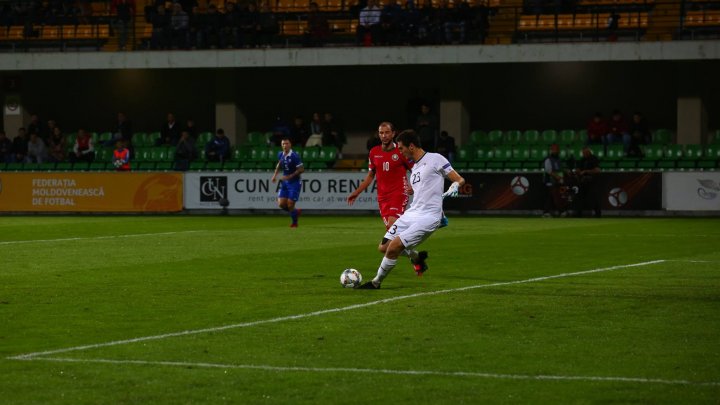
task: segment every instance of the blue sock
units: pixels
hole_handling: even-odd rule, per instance
[[[297,223],[298,216],[297,215],[297,209],[293,209],[290,213],[291,219],[292,219],[292,223],[295,224]]]

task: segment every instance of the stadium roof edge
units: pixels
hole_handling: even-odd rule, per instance
[[[6,53],[0,54],[0,71],[55,70],[67,70],[88,69],[93,70],[138,69],[231,68],[348,66],[407,65],[510,63],[561,62],[638,61],[720,60],[720,40],[699,41],[582,43],[491,45],[435,46],[415,47],[387,47],[291,48],[228,50],[162,51],[106,52],[52,52]]]

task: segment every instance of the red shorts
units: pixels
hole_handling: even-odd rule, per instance
[[[388,218],[391,217],[398,218],[403,214],[407,204],[408,200],[408,196],[404,194],[399,194],[379,202],[380,214],[387,228],[388,226]]]

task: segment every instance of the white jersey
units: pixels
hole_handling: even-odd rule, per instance
[[[404,215],[409,214],[421,214],[435,217],[439,219],[442,215],[442,210],[444,186],[444,180],[447,175],[454,170],[448,160],[442,154],[426,152],[413,166],[410,177],[410,183],[413,189],[413,199],[410,208],[406,210]]]

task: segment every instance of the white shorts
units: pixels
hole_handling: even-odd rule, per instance
[[[406,211],[387,231],[384,237],[389,240],[399,237],[403,244],[407,248],[413,248],[421,243],[429,237],[435,230],[439,228],[441,218],[437,218],[433,215],[419,215],[414,213],[410,213]]]

